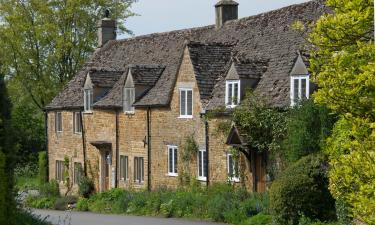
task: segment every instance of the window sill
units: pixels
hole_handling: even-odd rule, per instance
[[[239,183],[240,182],[240,178],[236,177],[228,177],[228,180],[231,182]]]
[[[178,177],[178,174],[176,173],[168,173],[167,176],[174,177]]]
[[[56,131],[57,134],[59,134],[63,133],[63,131]]]
[[[226,108],[231,109],[235,108],[239,105],[226,105]]]
[[[202,181],[207,181],[207,177],[198,177],[197,180]]]
[[[134,184],[137,185],[144,185],[144,181],[138,182],[140,181],[134,181]]]
[[[93,111],[85,111],[82,113],[87,114],[93,114]]]
[[[181,115],[177,118],[182,119],[191,119],[194,117],[191,115]]]
[[[82,135],[82,132],[74,132],[75,135]]]
[[[136,113],[133,111],[125,111],[124,114],[129,115],[134,115]]]

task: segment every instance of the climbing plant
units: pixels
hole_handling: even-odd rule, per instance
[[[190,185],[192,183],[191,172],[190,163],[197,155],[199,149],[198,145],[195,140],[193,135],[191,135],[186,137],[185,141],[182,147],[181,156],[182,163],[181,168],[181,176],[179,176],[180,182],[182,186]]]

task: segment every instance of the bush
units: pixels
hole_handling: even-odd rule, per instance
[[[56,180],[52,180],[51,182],[45,183],[39,187],[40,195],[44,197],[59,197],[60,195],[59,189],[59,185]]]
[[[88,199],[84,198],[79,198],[76,206],[76,210],[79,211],[88,211],[89,209],[88,205],[89,207]]]
[[[33,215],[32,212],[30,212],[23,210],[18,210],[16,213],[15,221],[17,225],[50,225],[50,223],[46,222],[46,218],[44,218],[44,219],[39,216]]]
[[[56,198],[44,197],[38,197],[28,196],[26,200],[26,205],[32,208],[45,209],[53,209],[55,204]]]
[[[94,189],[94,185],[91,179],[90,179],[86,176],[82,176],[79,181],[78,186],[79,184],[79,193],[81,197],[87,198],[93,193]]]
[[[322,222],[318,220],[313,220],[305,216],[302,216],[299,221],[299,224],[297,225],[339,225],[339,223],[333,222]],[[340,225],[342,225],[341,222]]]
[[[324,221],[336,218],[335,217],[334,201],[328,189],[327,164],[322,156],[314,155],[309,155],[301,159],[284,171],[284,173],[271,185],[270,194],[270,207],[276,221],[280,224],[298,224],[300,214],[303,214],[310,218]]]
[[[5,171],[6,163],[5,155],[0,151],[0,197],[0,224],[6,224],[9,222],[7,218],[8,216],[7,201],[8,189],[6,184],[8,183],[8,179],[7,175]]]
[[[66,196],[56,199],[56,200],[54,204],[54,209],[57,210],[65,210],[69,209],[69,205],[71,205],[77,203],[77,197],[73,196]]]
[[[267,225],[271,224],[272,220],[272,216],[261,213],[258,214],[246,220],[244,224],[247,225]]]
[[[38,179],[39,185],[43,185],[48,181],[47,174],[47,155],[45,151],[41,152],[39,152],[38,159]]]

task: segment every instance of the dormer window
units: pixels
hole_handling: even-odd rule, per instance
[[[239,104],[240,100],[240,81],[238,80],[227,80],[226,83],[226,90],[225,103],[228,109],[229,108],[233,108],[237,106]]]
[[[92,112],[93,106],[93,89],[91,88],[89,89],[84,89],[84,111],[87,112]]]
[[[291,92],[291,104],[292,106],[296,105],[299,101],[310,98],[309,97],[309,75],[300,75],[296,76],[291,76],[291,88],[290,86]]]
[[[127,113],[134,113],[134,109],[135,110],[133,106],[135,99],[135,88],[133,87],[125,87],[124,90],[124,98],[123,96],[124,102],[123,104],[124,108],[124,112]]]

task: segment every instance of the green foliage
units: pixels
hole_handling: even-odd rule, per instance
[[[80,199],[77,206],[77,210],[97,212],[112,213],[124,213],[136,215],[150,215],[168,217],[179,217],[208,219],[235,224],[241,224],[249,218],[256,215],[261,212],[267,213],[268,209],[268,199],[267,195],[261,194],[252,194],[240,189],[236,189],[232,186],[227,184],[214,184],[207,189],[194,187],[190,189],[186,187],[176,190],[170,190],[163,188],[152,192],[142,191],[127,191],[123,189],[113,189],[109,191],[93,195],[88,199]]]
[[[55,204],[56,198],[52,197],[40,197],[28,196],[26,200],[26,204],[28,207],[42,209],[53,209]]]
[[[250,218],[243,223],[243,224],[248,225],[268,225],[272,224],[272,216],[266,214],[260,213]]]
[[[7,175],[5,171],[6,164],[5,161],[5,156],[0,150],[0,182],[2,185],[1,184],[0,187],[0,224],[6,224],[7,222],[7,199],[6,197],[8,193],[8,190],[6,185],[3,185],[7,183]]]
[[[193,180],[191,177],[190,164],[194,157],[196,157],[197,153],[199,149],[198,145],[195,140],[193,135],[189,135],[191,136],[186,137],[185,141],[182,147],[182,152],[181,156],[182,162],[182,167],[180,168],[180,172],[179,181],[182,186],[191,185]]]
[[[299,220],[299,221],[298,225],[339,225],[339,223],[333,222],[322,222],[318,220],[313,220],[303,215],[302,215]],[[341,222],[340,225],[342,225]]]
[[[251,92],[248,92],[244,100],[242,101],[240,106],[235,109],[233,116],[233,120],[236,125],[246,136],[247,142],[253,150],[254,149],[260,152],[263,151],[276,151],[280,149],[282,139],[285,133],[285,115],[267,103],[267,101]]]
[[[283,147],[286,152],[286,157],[289,162],[294,162],[300,159],[300,158],[309,154],[319,152],[323,146],[325,140],[330,134],[335,120],[334,116],[332,116],[327,108],[314,104],[312,100],[306,100],[299,105],[291,109],[287,121],[287,134],[283,143]]]
[[[86,176],[81,176],[81,177],[78,184],[79,188],[79,195],[85,198],[87,198],[93,193],[94,189],[94,184],[92,180]]]
[[[40,185],[41,185],[45,184],[48,180],[47,173],[48,168],[47,161],[47,154],[44,150],[44,152],[39,152],[38,161],[38,180]]]
[[[375,223],[374,179],[375,173],[374,165],[375,157],[375,133],[374,129],[375,119],[375,71],[374,16],[374,0],[327,0],[326,4],[333,8],[333,13],[322,16],[316,23],[309,39],[315,47],[311,53],[310,63],[312,71],[319,89],[315,96],[316,101],[325,105],[343,118],[335,127],[330,143],[326,150],[330,156],[330,189],[335,198],[346,202],[349,206],[349,213],[355,218],[369,224]]]
[[[322,156],[316,155],[310,155],[302,158],[294,164],[287,168],[279,178],[271,184],[270,195],[270,208],[276,221],[280,224],[298,224],[300,214],[306,215],[310,218],[324,220],[334,219],[335,215],[334,205],[334,201],[328,189],[327,164]]]
[[[79,198],[76,206],[76,210],[81,211],[88,211],[89,209],[88,199],[86,198]]]
[[[60,195],[59,189],[59,185],[57,181],[53,180],[49,182],[39,186],[40,195],[44,197],[59,197]]]
[[[374,123],[370,123],[369,120],[350,118],[341,118],[336,124],[333,130],[333,135],[327,141],[326,153],[329,155],[331,168],[329,176],[330,182],[330,189],[334,197],[342,201],[350,207],[348,208],[350,216],[363,221],[369,224],[375,223],[375,194],[374,190],[375,184],[375,169],[374,165],[375,159],[375,138]]]
[[[35,215],[28,211],[22,210],[17,210],[15,218],[16,218],[15,223],[15,224],[20,225],[50,225],[50,223],[46,222],[46,218],[44,218],[44,219]]]
[[[340,225],[353,225],[353,218],[349,216],[349,208],[348,203],[340,199],[337,199],[335,203],[336,208],[336,212],[337,220]]]

